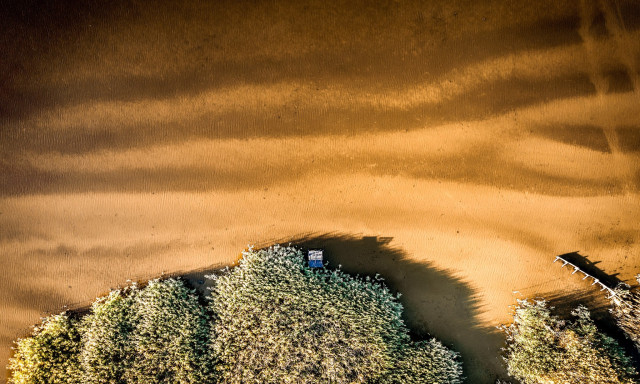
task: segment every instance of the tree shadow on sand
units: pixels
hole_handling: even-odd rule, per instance
[[[378,274],[384,278],[386,284],[391,290],[402,294],[400,300],[404,307],[404,319],[414,338],[425,339],[432,335],[461,354],[466,382],[475,384],[494,383],[496,377],[506,377],[499,350],[504,341],[503,335],[494,328],[482,325],[479,321],[480,306],[477,291],[450,271],[437,268],[428,262],[418,262],[410,259],[402,249],[390,245],[392,238],[359,236],[344,234],[328,233],[326,234],[312,234],[277,240],[262,244],[257,244],[256,249],[274,244],[293,245],[305,251],[312,249],[323,249],[327,267],[332,269],[341,266],[342,270],[351,274],[372,275]],[[179,274],[204,293],[210,282],[203,277],[213,272],[213,268]]]

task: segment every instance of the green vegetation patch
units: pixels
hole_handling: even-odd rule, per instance
[[[612,306],[611,312],[621,330],[625,333],[628,338],[634,342],[636,348],[640,353],[640,286],[632,290],[628,285],[621,284],[614,290],[615,295],[610,298]],[[640,274],[636,278],[640,284]]]
[[[637,374],[630,359],[614,339],[598,331],[586,308],[580,306],[572,313],[574,318],[567,322],[552,315],[545,301],[526,301],[520,301],[515,312],[513,324],[505,328],[507,336],[506,361],[509,374],[526,384],[557,383],[574,384],[632,384]]]
[[[12,372],[9,382],[16,384],[49,383],[53,384],[72,383],[76,382],[80,374],[79,353],[81,348],[80,335],[77,322],[62,313],[45,319],[41,325],[34,328],[33,336],[18,341],[15,349],[14,356],[9,362],[8,367]]]
[[[144,289],[134,286],[97,300],[88,315],[77,321],[63,314],[50,317],[29,337],[18,340],[15,354],[8,365],[12,373],[8,382],[17,384],[54,383],[137,383],[410,383],[462,383],[462,370],[458,355],[435,340],[412,343],[402,319],[403,307],[379,279],[355,277],[339,271],[308,268],[301,251],[291,247],[275,247],[245,253],[238,266],[212,278],[214,282],[209,305],[202,305],[197,294],[178,279],[153,280]]]

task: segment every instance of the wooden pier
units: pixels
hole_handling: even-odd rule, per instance
[[[579,272],[585,276],[581,280],[592,279],[591,285],[597,285],[601,287],[600,291],[607,291],[608,295],[606,299],[618,301],[616,292],[612,289],[603,283],[598,279],[584,271],[574,264],[566,260],[560,256],[556,256],[553,263],[560,261],[563,263],[561,269],[568,265],[574,269],[572,275]]]

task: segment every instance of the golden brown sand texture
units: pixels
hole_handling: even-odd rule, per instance
[[[462,353],[469,383],[490,383],[505,374],[499,355],[503,338],[494,327],[510,320],[510,306],[519,298],[545,296],[564,304],[578,299],[594,304],[601,298],[588,283],[552,262],[555,256],[576,251],[616,280],[630,282],[640,270],[640,7],[635,1],[383,1],[133,2],[117,0],[101,6],[76,0],[64,2],[6,2],[1,18],[0,109],[0,364],[6,364],[13,339],[26,335],[42,315],[86,305],[112,288],[163,274],[195,276],[232,262],[248,244],[288,243],[325,248],[331,262],[355,273],[380,273],[402,296],[408,323],[417,335],[431,334]]]

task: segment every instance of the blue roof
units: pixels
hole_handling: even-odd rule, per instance
[[[324,267],[323,262],[323,251],[321,250],[309,250],[308,255],[309,268],[320,268]]]

